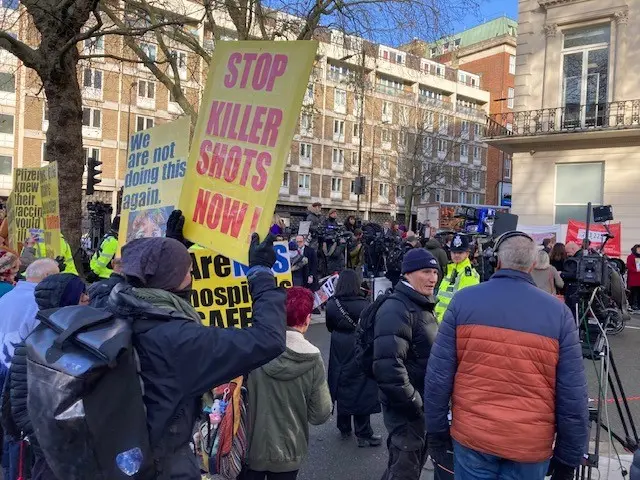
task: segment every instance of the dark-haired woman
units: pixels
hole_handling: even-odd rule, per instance
[[[549,254],[549,257],[551,266],[555,267],[558,272],[563,272],[564,263],[567,258],[567,252],[564,244],[559,242],[555,243]]]
[[[330,357],[328,371],[328,381],[333,403],[337,403],[337,425],[344,440],[350,437],[352,430],[352,421],[359,447],[376,446],[381,445],[381,437],[373,432],[370,421],[370,415],[381,411],[378,399],[378,389],[374,380],[367,378],[355,361],[355,332],[361,313],[370,303],[360,294],[361,278],[354,270],[343,270],[338,279],[335,295],[327,302],[326,313],[326,325],[331,335]]]

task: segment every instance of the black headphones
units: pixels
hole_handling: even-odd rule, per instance
[[[509,231],[504,233],[498,237],[495,243],[493,251],[495,256],[498,252],[500,247],[506,240],[517,237],[524,237],[528,239],[533,243],[536,241],[529,235],[525,233],[520,231],[515,230],[513,231]]]

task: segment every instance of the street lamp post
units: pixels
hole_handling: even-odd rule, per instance
[[[364,131],[363,124],[364,126],[364,107],[365,85],[365,55],[364,44],[361,53],[360,89],[359,108],[359,137],[358,160],[358,178],[357,185],[358,183],[357,204],[357,215],[360,216],[360,197],[363,187],[361,174]]]

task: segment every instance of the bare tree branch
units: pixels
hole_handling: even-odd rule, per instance
[[[0,31],[0,48],[5,49],[22,61],[26,66],[37,71],[41,68],[42,58],[39,52],[21,41],[13,37],[7,31]]]

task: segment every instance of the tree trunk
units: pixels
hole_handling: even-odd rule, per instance
[[[48,161],[58,161],[61,226],[62,233],[70,245],[78,272],[83,273],[79,253],[82,224],[82,184],[85,161],[83,149],[82,128],[82,96],[77,77],[78,51],[75,47],[67,52],[57,64],[50,70],[49,75],[42,76],[49,109],[49,125],[46,136],[46,152]]]
[[[405,224],[408,230],[413,230],[412,225],[412,215],[413,191],[413,185],[412,183],[406,186],[405,199],[404,213],[405,215]]]

